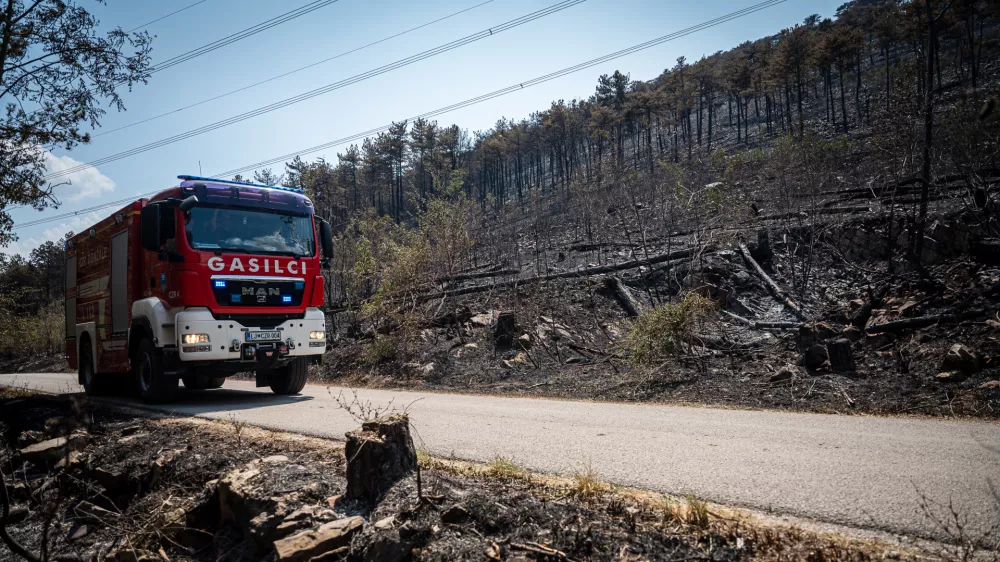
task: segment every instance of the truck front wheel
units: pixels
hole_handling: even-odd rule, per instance
[[[294,358],[285,366],[279,369],[275,369],[268,374],[268,382],[270,387],[275,394],[284,395],[298,394],[304,388],[308,372],[308,363],[305,357]]]
[[[167,403],[175,397],[178,387],[178,378],[174,376],[167,376],[164,372],[160,353],[153,345],[149,339],[143,339],[140,343],[134,359],[133,366],[136,381],[140,397],[147,403]]]

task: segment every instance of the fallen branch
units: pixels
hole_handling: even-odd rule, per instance
[[[765,273],[761,267],[751,255],[749,250],[745,244],[741,242],[739,246],[744,258],[753,268],[762,279],[768,287],[774,298],[793,311],[796,316],[804,321],[807,319],[800,306],[784,293],[772,279]]]
[[[751,320],[727,311],[721,310],[722,313],[731,318],[747,325],[755,329],[765,329],[786,330],[797,329],[801,324],[797,322],[762,322]]]
[[[41,562],[40,558],[29,551],[12,537],[9,534],[6,527],[8,518],[10,514],[10,504],[5,481],[4,480],[2,471],[0,471],[0,540],[15,554],[23,558],[29,562]]]
[[[643,266],[649,266],[674,259],[693,256],[700,248],[688,248],[664,254],[652,256],[648,259],[633,260],[612,265],[588,268],[572,271],[520,279],[515,279],[489,285],[476,286],[428,294],[419,297],[420,302],[444,296],[458,296],[489,291],[499,288],[523,285],[559,279],[583,277],[587,277],[631,269]],[[705,251],[711,251],[707,247]]]
[[[616,299],[629,316],[636,317],[642,314],[644,307],[635,297],[627,287],[616,277],[608,277],[605,281],[605,287],[615,295]]]
[[[438,283],[449,283],[486,278],[497,277],[507,275],[515,275],[520,273],[520,269],[500,269],[496,270],[477,273],[471,273],[455,275],[450,277],[441,277],[435,280]]]
[[[976,309],[960,313],[934,315],[902,320],[892,321],[880,324],[873,325],[866,328],[866,332],[871,334],[878,333],[892,333],[921,328],[941,323],[953,323],[985,315],[988,311],[981,309]]]

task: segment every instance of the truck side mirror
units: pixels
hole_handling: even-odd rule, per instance
[[[160,249],[160,209],[159,205],[149,205],[141,209],[140,220],[140,229],[141,245],[143,249],[158,252]]]
[[[330,225],[326,220],[320,219],[320,238],[323,262],[325,267],[328,267],[329,260],[331,260],[333,256],[333,247],[332,230]]]
[[[196,195],[192,195],[182,200],[179,206],[184,213],[188,213],[199,201]]]

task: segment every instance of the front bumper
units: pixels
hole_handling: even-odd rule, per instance
[[[285,344],[291,338],[293,345],[288,346],[286,357],[321,355],[326,351],[326,340],[309,340],[310,332],[321,331],[325,332],[325,316],[318,308],[307,308],[304,318],[287,320],[267,329],[245,326],[234,320],[216,320],[208,309],[201,308],[185,310],[176,314],[175,322],[176,344],[180,362],[203,361],[250,360],[244,353],[248,343],[246,337],[247,332],[268,331],[280,331],[280,343]],[[208,342],[193,344],[183,344],[184,334],[208,334]]]

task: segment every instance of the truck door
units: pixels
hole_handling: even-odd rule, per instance
[[[110,281],[111,299],[111,331],[113,337],[126,334],[128,329],[130,312],[128,304],[128,260],[129,254],[128,233],[127,229],[111,237],[111,277]]]

